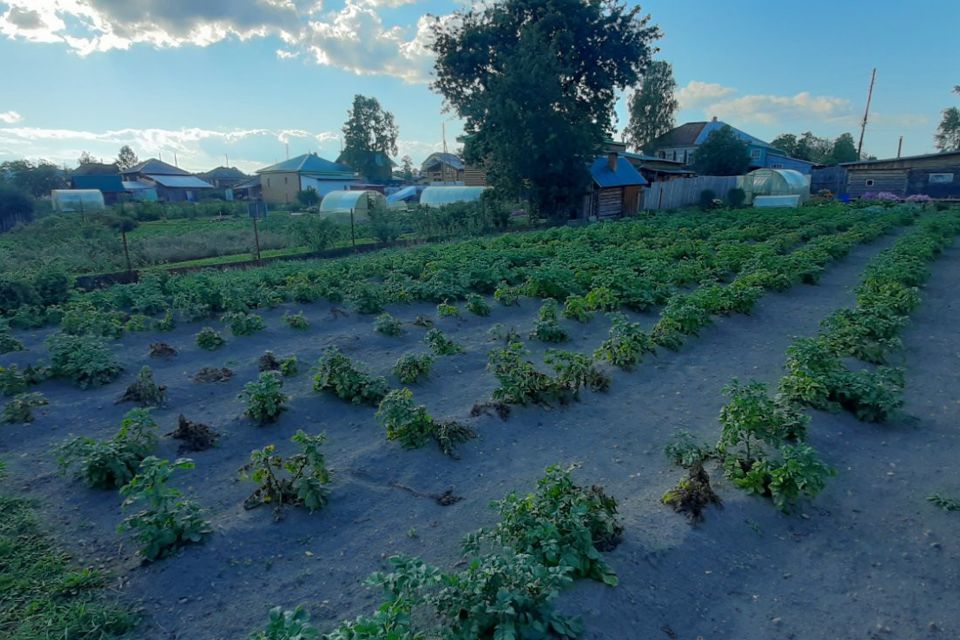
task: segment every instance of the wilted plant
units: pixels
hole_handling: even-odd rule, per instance
[[[259,485],[252,495],[245,500],[244,507],[249,510],[266,503],[273,506],[275,520],[283,519],[283,505],[303,505],[311,512],[321,508],[326,504],[329,491],[326,485],[330,484],[330,474],[320,449],[326,438],[323,433],[312,437],[299,429],[291,440],[299,446],[299,452],[286,458],[276,454],[274,444],[251,452],[250,462],[241,469],[242,477],[251,479]]]
[[[165,401],[165,386],[156,384],[153,377],[153,372],[149,366],[144,366],[138,374],[136,381],[127,388],[121,397],[117,402],[136,402],[143,406],[162,406]]]

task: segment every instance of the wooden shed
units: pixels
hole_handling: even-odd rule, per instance
[[[591,164],[590,169],[593,184],[593,188],[584,198],[583,217],[587,218],[608,219],[617,218],[636,213],[639,209],[641,187],[648,183],[629,161],[615,152],[610,152],[604,156],[597,157]]]
[[[948,152],[879,160],[851,162],[842,164],[847,173],[846,193],[852,198],[858,198],[868,193],[889,192],[901,197],[920,194],[926,195],[936,199],[960,199],[960,151]]]

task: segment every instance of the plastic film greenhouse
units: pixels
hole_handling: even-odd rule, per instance
[[[478,200],[488,187],[466,186],[430,186],[425,189],[420,197],[420,204],[425,206],[438,207],[459,202],[470,202]]]
[[[810,187],[809,178],[797,171],[788,169],[758,169],[738,178],[738,187],[744,190],[748,201],[756,206],[797,206],[808,200]]]
[[[387,205],[386,199],[381,193],[370,190],[360,191],[332,191],[325,195],[320,206],[320,213],[348,213],[352,211],[357,218],[366,218],[371,211],[386,209]]]
[[[53,190],[51,193],[51,201],[54,211],[63,212],[78,212],[80,213],[102,211],[105,209],[105,202],[101,191],[94,189],[76,189],[74,190]]]

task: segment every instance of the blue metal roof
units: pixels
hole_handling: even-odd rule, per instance
[[[119,174],[117,175],[79,175],[73,176],[71,180],[73,184],[73,189],[95,189],[105,193],[121,193],[125,191]]]
[[[751,145],[774,149],[772,145],[726,123],[721,121],[711,121],[705,123],[694,143],[697,146],[702,145],[709,137],[714,132],[719,130],[725,126],[729,126],[740,139]]]
[[[165,187],[172,188],[195,188],[199,189],[208,188],[213,188],[212,185],[195,176],[181,176],[159,175],[147,175],[146,177]]]
[[[590,171],[594,182],[601,188],[611,188],[627,186],[646,186],[647,182],[626,158],[618,156],[617,160],[616,171],[611,171],[608,162],[608,157],[604,155],[596,158],[591,164]]]
[[[268,173],[301,173],[319,175],[353,176],[353,170],[349,167],[332,162],[320,157],[314,153],[308,153],[262,169],[258,170],[257,174]]]

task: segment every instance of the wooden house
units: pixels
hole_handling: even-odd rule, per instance
[[[851,198],[858,198],[869,193],[889,192],[901,197],[907,197],[913,195],[926,195],[936,199],[960,199],[960,151],[938,153],[880,160],[860,161],[841,164],[846,171],[846,194]]]
[[[592,181],[591,191],[584,196],[582,214],[583,218],[612,219],[634,214],[639,210],[641,188],[648,183],[638,170],[625,158],[612,151],[594,159],[589,168]]]

